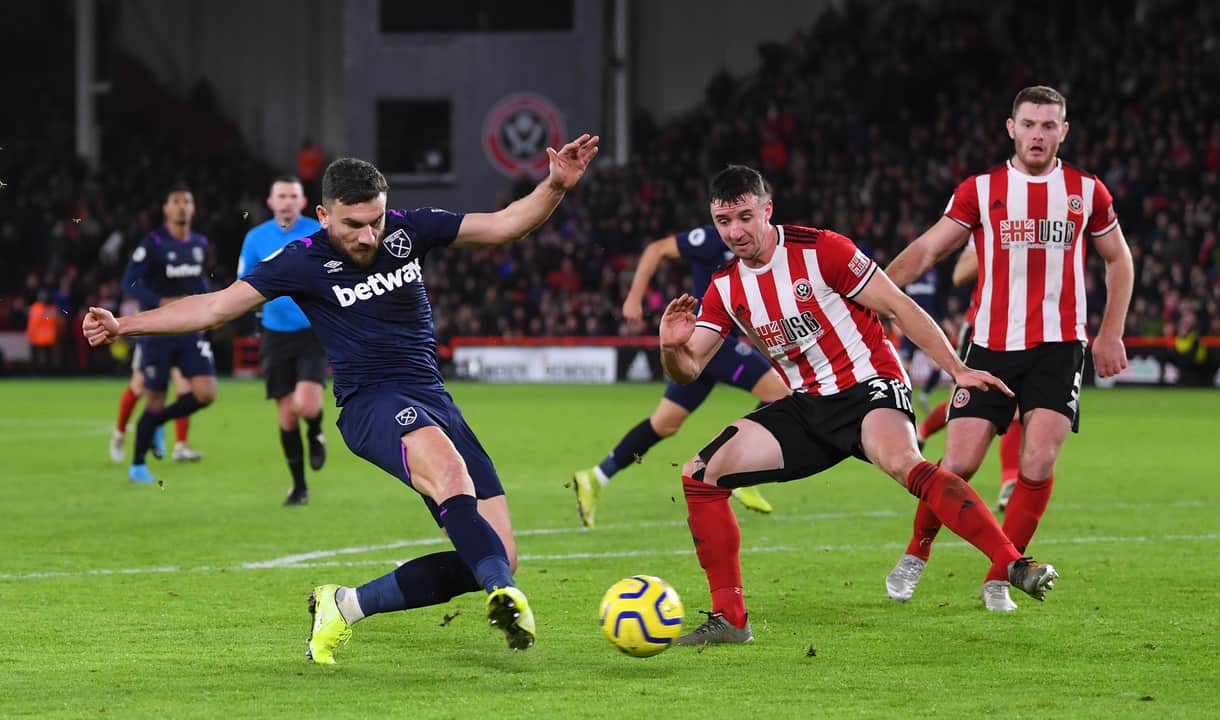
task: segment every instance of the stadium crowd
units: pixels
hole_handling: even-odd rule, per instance
[[[627,327],[619,312],[639,250],[653,238],[707,223],[706,178],[729,161],[755,165],[776,185],[775,220],[832,228],[849,235],[883,265],[939,216],[954,186],[967,175],[1004,160],[1012,147],[1002,125],[1016,89],[1034,83],[1052,84],[1068,96],[1071,130],[1061,157],[1100,176],[1112,191],[1138,273],[1127,335],[1156,336],[1220,335],[1220,95],[1220,14],[1211,3],[1145,2],[1062,3],[1028,17],[1015,6],[846,4],[784,42],[762,45],[756,70],[739,78],[723,72],[709,80],[703,103],[660,124],[641,111],[633,123],[633,158],[625,167],[601,166],[533,237],[503,248],[431,255],[427,275],[441,345],[457,335],[535,336],[652,334],[665,302],[683,291],[681,268],[663,268],[644,306],[654,321],[643,329]],[[200,212],[193,226],[213,240],[212,284],[229,283],[245,229],[267,217],[262,197],[273,171],[260,163],[233,127],[213,111],[206,85],[175,93],[157,87],[136,64],[119,59],[123,95],[102,104],[106,166],[92,171],[73,155],[71,121],[54,110],[71,104],[70,66],[47,66],[24,76],[31,105],[9,121],[16,146],[0,151],[0,228],[0,329],[21,330],[51,304],[62,319],[46,363],[75,371],[109,366],[105,352],[85,349],[78,332],[81,307],[98,304],[125,311],[117,282],[130,251],[158,218],[163,190],[178,178],[192,185]],[[1092,255],[1087,280],[1092,330],[1105,303],[1101,261]],[[127,108],[161,105],[176,121],[149,123]],[[942,275],[943,311],[961,312],[964,296],[949,291],[947,267]],[[523,179],[502,201],[533,185]]]

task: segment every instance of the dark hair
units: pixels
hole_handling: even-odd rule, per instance
[[[191,189],[188,184],[183,181],[174,182],[167,191],[165,198],[167,202],[172,195],[176,193],[192,193]]]
[[[1066,118],[1066,100],[1064,96],[1052,87],[1046,86],[1030,86],[1020,90],[1013,101],[1011,117],[1016,119],[1018,108],[1022,103],[1032,103],[1036,105],[1058,105],[1060,109],[1060,118]]]
[[[769,196],[767,185],[760,173],[755,169],[741,165],[729,165],[724,169],[714,176],[710,184],[709,194],[711,203],[729,203],[751,194],[763,199]]]
[[[322,199],[324,204],[338,201],[344,204],[353,204],[365,202],[388,190],[388,185],[382,173],[372,164],[356,158],[341,158],[334,161],[327,167],[322,180]]]
[[[281,174],[274,177],[271,184],[273,186],[278,183],[289,183],[301,185],[303,186],[301,179],[296,175],[289,173]]]

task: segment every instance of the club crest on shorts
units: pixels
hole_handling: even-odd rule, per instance
[[[403,228],[399,228],[392,233],[383,240],[383,245],[390,254],[398,258],[406,258],[410,254],[412,247],[412,242],[410,237]]]
[[[402,426],[408,426],[414,424],[418,417],[416,409],[413,407],[409,406],[400,411],[396,416],[396,421]]]
[[[952,402],[952,408],[962,408],[970,401],[970,393],[968,389],[963,388],[959,388],[954,391]]]
[[[793,292],[798,299],[803,301],[808,300],[812,297],[813,292],[811,284],[807,279],[801,278],[796,281],[793,286]]]

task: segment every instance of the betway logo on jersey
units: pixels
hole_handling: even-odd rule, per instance
[[[787,317],[754,328],[755,332],[763,343],[769,348],[778,348],[785,349],[798,344],[808,338],[816,338],[823,334],[823,329],[810,311],[804,311],[799,316]]]
[[[1022,220],[1000,220],[1000,243],[1002,249],[1048,249],[1071,250],[1076,234],[1076,222],[1071,220],[1024,219]]]
[[[365,282],[358,283],[350,288],[333,285],[332,290],[341,307],[349,307],[359,301],[368,300],[375,296],[379,296],[415,282],[422,280],[421,261],[417,258],[390,273],[376,273],[368,275]]]
[[[170,279],[193,277],[199,277],[202,273],[202,265],[198,264],[167,264],[165,267],[165,276]]]

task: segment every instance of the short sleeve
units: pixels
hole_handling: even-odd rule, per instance
[[[727,337],[734,324],[729,314],[715,278],[712,283],[703,297],[696,323],[696,327],[702,327],[718,333],[722,337]]]
[[[422,255],[427,253],[430,249],[451,244],[456,239],[465,215],[438,208],[426,207],[413,210],[389,210],[389,216],[401,227],[397,228],[388,225],[386,232],[387,238],[399,229],[405,230],[411,237],[411,243],[415,245],[417,254]]]
[[[725,247],[715,227],[711,226],[706,226],[675,234],[679,254],[683,259],[707,261],[719,264],[722,260]]]
[[[978,191],[975,178],[971,177],[958,186],[945,209],[944,215],[964,226],[968,229],[973,229],[980,224],[980,215],[978,199]]]
[[[259,260],[254,245],[253,230],[246,235],[240,252],[237,273],[237,278],[242,278],[246,275],[258,264]]]
[[[305,245],[301,240],[291,242],[258,263],[241,279],[248,283],[268,300],[301,292],[306,286],[303,281],[308,275]]]
[[[1100,179],[1095,179],[1092,203],[1092,212],[1088,220],[1086,229],[1093,238],[1111,232],[1118,224],[1118,218],[1113,203],[1113,198],[1108,189]]]
[[[862,290],[878,269],[877,264],[860,250],[850,239],[840,234],[828,231],[821,231],[816,244],[816,253],[818,268],[826,284],[844,297],[852,298]]]

